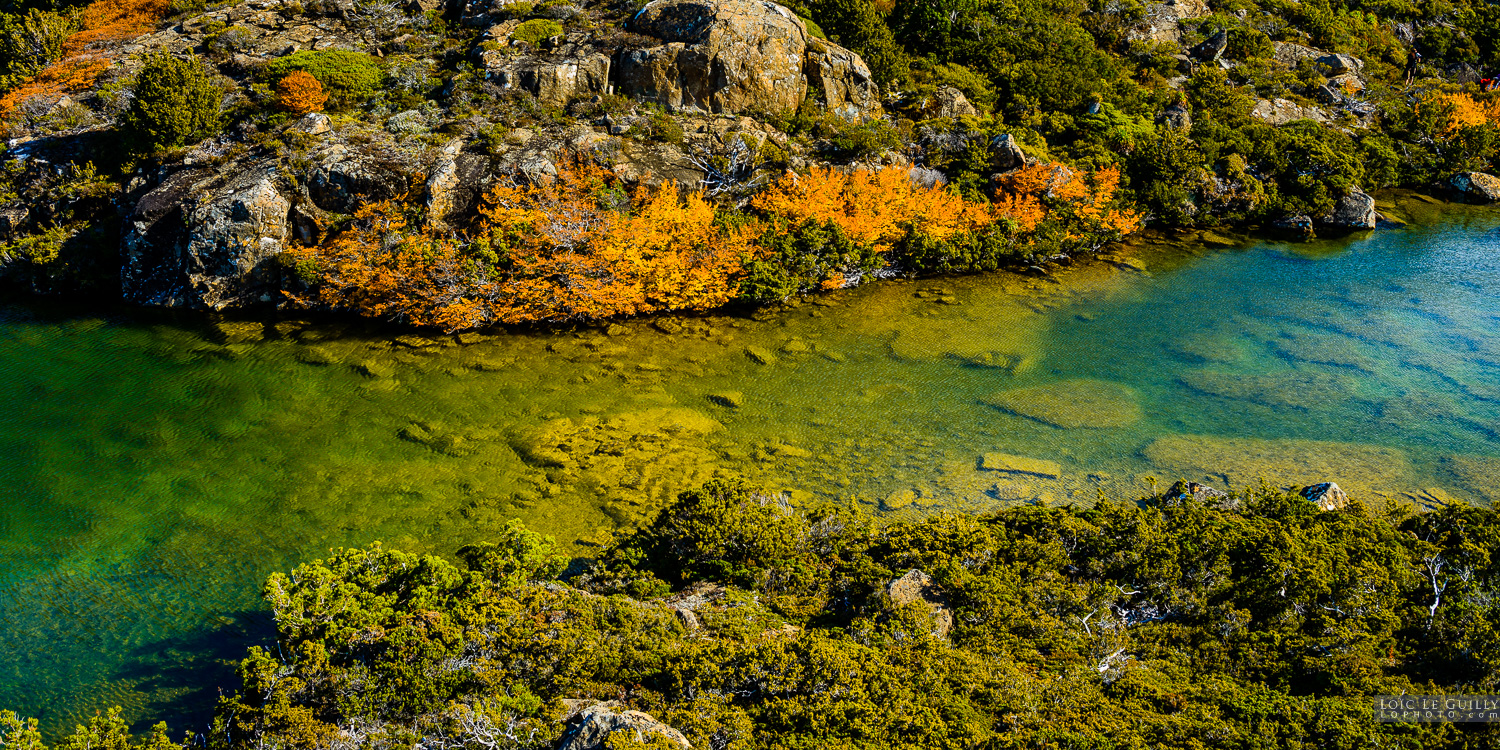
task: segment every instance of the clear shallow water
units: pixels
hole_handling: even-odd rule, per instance
[[[1332,479],[1369,498],[1421,503],[1500,496],[1500,365],[1500,215],[1484,209],[1452,209],[1429,226],[1333,242],[1208,251],[1198,246],[1142,245],[1108,262],[1066,271],[1055,281],[1002,276],[886,284],[841,293],[754,320],[717,316],[544,335],[389,340],[392,332],[302,323],[171,324],[135,314],[106,318],[57,317],[25,307],[0,312],[0,705],[39,717],[53,733],[116,703],[135,720],[166,718],[179,728],[203,721],[219,688],[232,685],[232,662],[270,630],[257,593],[265,574],[343,544],[384,543],[446,553],[518,517],[587,553],[619,524],[637,522],[665,497],[714,475],[741,475],[800,500],[854,499],[899,515],[1030,502],[1090,502],[1098,493],[1127,498],[1182,476],[1227,486]],[[1055,478],[984,470],[979,457],[996,452],[1056,462]]]

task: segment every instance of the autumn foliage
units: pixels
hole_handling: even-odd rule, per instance
[[[1055,165],[1029,167],[1013,176],[996,202],[969,201],[944,188],[916,185],[907,169],[843,170],[816,167],[804,174],[786,173],[752,201],[753,216],[725,217],[697,190],[684,191],[672,184],[628,192],[611,173],[585,160],[563,161],[551,179],[500,183],[485,196],[475,236],[462,238],[417,228],[407,220],[402,203],[388,201],[364,206],[349,229],[320,247],[289,250],[287,257],[315,290],[300,303],[354,309],[371,316],[454,330],[499,323],[578,320],[717,307],[745,295],[742,284],[751,285],[750,299],[767,300],[807,290],[857,283],[863,272],[890,264],[895,246],[918,234],[927,241],[961,243],[981,234],[1024,245],[1030,235],[1048,227],[1069,238],[1084,238],[1089,232],[1117,236],[1136,229],[1136,215],[1112,207],[1120,175],[1111,169],[1081,176]]]
[[[295,71],[280,79],[277,85],[277,97],[279,106],[283,109],[298,115],[321,111],[328,100],[328,95],[316,78],[304,71]]]
[[[359,310],[369,315],[453,330],[497,323],[574,320],[720,306],[734,298],[742,259],[751,251],[749,227],[730,229],[716,224],[714,208],[698,193],[683,194],[670,185],[656,190],[641,188],[628,197],[610,174],[589,163],[562,164],[555,179],[539,184],[501,184],[486,195],[480,234],[468,243],[426,231],[410,231],[398,203],[386,202],[366,206],[357,214],[355,227],[324,246],[292,251],[291,260],[318,280],[317,303]]]
[[[112,48],[154,29],[156,24],[167,15],[169,0],[97,0],[82,9],[78,16],[78,31],[70,35],[64,43],[62,58],[40,72],[30,80],[13,89],[0,99],[0,116],[9,115],[16,107],[32,98],[79,91],[92,86],[113,63]]]
[[[1500,125],[1500,101],[1493,100],[1482,102],[1465,93],[1436,94],[1425,101],[1424,106],[1431,107],[1446,116],[1442,134],[1451,136],[1466,128]]]

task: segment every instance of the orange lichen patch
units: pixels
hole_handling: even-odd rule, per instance
[[[63,58],[47,67],[29,81],[14,89],[0,100],[0,117],[9,115],[21,104],[33,98],[84,90],[93,85],[114,60],[108,49],[153,30],[169,9],[169,0],[96,0],[81,11],[78,18],[80,30],[70,35],[64,43]]]

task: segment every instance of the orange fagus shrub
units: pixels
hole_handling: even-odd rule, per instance
[[[1435,115],[1442,118],[1441,135],[1452,136],[1464,129],[1500,124],[1500,101],[1478,101],[1466,93],[1438,94],[1431,96],[1418,105],[1420,109],[1432,111]]]
[[[714,208],[697,193],[682,194],[674,187],[639,190],[628,198],[612,176],[597,167],[581,162],[559,166],[557,177],[545,185],[502,184],[486,196],[480,235],[468,243],[422,231],[409,231],[394,203],[373,204],[359,211],[355,228],[320,247],[288,251],[301,276],[317,283],[317,296],[299,301],[357,310],[368,315],[454,330],[496,323],[572,320],[720,306],[735,297],[743,257],[751,251],[752,228],[729,229],[716,225]]]
[[[317,79],[304,71],[295,71],[281,78],[276,87],[278,103],[280,107],[294,114],[301,115],[322,110],[329,97]]]
[[[1048,222],[1067,242],[1112,240],[1140,229],[1140,217],[1136,212],[1114,207],[1120,179],[1119,168],[1108,167],[1088,175],[1081,175],[1060,164],[1034,164],[1023,168],[1005,178],[996,202],[996,210],[1013,218],[1022,232],[1033,232]]]
[[[814,166],[806,176],[789,173],[758,196],[751,204],[757,209],[784,220],[794,226],[809,221],[834,223],[854,242],[883,251],[889,249],[916,228],[942,240],[956,232],[973,230],[992,222],[996,215],[988,204],[970,202],[939,187],[921,187],[912,182],[910,169],[886,167],[876,171],[861,170],[845,171]]]

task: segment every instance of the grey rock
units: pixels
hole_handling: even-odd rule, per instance
[[[1456,190],[1469,198],[1485,202],[1493,202],[1500,201],[1500,179],[1490,174],[1478,172],[1467,172],[1455,175],[1450,181],[1450,185]]]
[[[1167,500],[1179,500],[1190,498],[1197,502],[1205,504],[1218,503],[1228,498],[1227,494],[1215,488],[1195,482],[1178,481],[1171,486],[1162,497]]]
[[[1194,19],[1208,15],[1210,11],[1204,0],[1172,0],[1168,2],[1149,3],[1143,10],[1142,18],[1126,31],[1126,41],[1145,41],[1178,42],[1181,36],[1180,21]]]
[[[128,301],[149,305],[220,309],[270,302],[277,289],[280,274],[273,260],[288,239],[290,202],[278,191],[275,169],[260,168],[245,171],[221,182],[208,170],[185,170],[172,176],[137,202],[127,223],[122,249],[122,293]]]
[[[488,159],[480,155],[463,152],[463,140],[454,138],[441,149],[426,185],[429,222],[436,228],[447,228],[458,221],[459,217],[470,215],[477,204],[488,177]]]
[[[1284,217],[1273,222],[1273,227],[1279,230],[1306,238],[1314,236],[1314,224],[1311,218],[1300,214]]]
[[[1334,53],[1325,55],[1316,59],[1317,63],[1327,69],[1331,75],[1339,75],[1349,73],[1358,75],[1362,73],[1364,68],[1363,61],[1353,56],[1341,53]]]
[[[691,748],[690,744],[680,732],[643,712],[625,709],[615,701],[588,704],[583,702],[573,703],[579,708],[566,718],[567,728],[556,746],[558,750],[603,750],[614,733],[622,733],[638,741],[660,738],[683,748]]]
[[[1346,494],[1335,482],[1322,482],[1305,487],[1298,492],[1301,496],[1311,502],[1315,503],[1319,510],[1326,511],[1336,510],[1348,506],[1349,500]]]
[[[1027,162],[1026,155],[1014,138],[1008,132],[995,137],[991,143],[991,156],[990,167],[994,173],[1003,174],[1019,169],[1025,166]]]
[[[308,173],[306,184],[309,197],[320,210],[351,215],[361,204],[375,200],[384,200],[396,197],[405,189],[405,180],[400,174],[373,164],[342,146],[335,146],[320,153],[321,161]]]
[[[306,115],[290,127],[295,131],[311,135],[320,135],[331,131],[331,121],[328,115],[318,112],[314,112]]]
[[[1274,125],[1279,125],[1298,120],[1311,120],[1319,122],[1327,122],[1331,119],[1325,111],[1317,107],[1299,105],[1289,100],[1279,98],[1270,100],[1264,99],[1258,100],[1250,115]]]
[[[1373,229],[1376,225],[1376,217],[1375,200],[1358,187],[1353,187],[1347,194],[1340,198],[1332,211],[1320,219],[1321,223],[1327,226],[1355,229]]]
[[[1316,60],[1327,55],[1326,51],[1294,43],[1276,41],[1278,42],[1273,42],[1273,59],[1283,64],[1295,67],[1302,59],[1311,59]]]
[[[796,111],[812,86],[836,115],[853,122],[879,114],[879,93],[867,66],[858,55],[839,46],[808,36],[804,23],[788,9],[766,0],[652,0],[631,20],[630,30],[662,40],[663,45],[622,51],[617,59],[616,81],[620,94],[653,101],[675,112],[735,114],[745,112],[780,113]]]
[[[1192,58],[1205,62],[1211,62],[1219,60],[1227,48],[1228,41],[1226,32],[1221,30],[1208,39],[1194,46],[1189,52]]]

